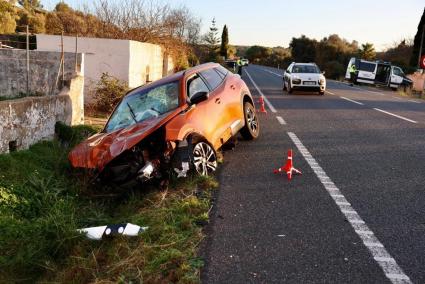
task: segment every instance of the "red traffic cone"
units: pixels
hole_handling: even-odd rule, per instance
[[[276,174],[280,172],[286,172],[288,179],[291,180],[292,178],[292,174],[297,174],[301,175],[302,174],[301,171],[293,167],[292,152],[291,148],[289,151],[288,149],[288,156],[286,164],[280,168],[274,170],[275,175]]]
[[[259,112],[263,113],[267,113],[266,109],[265,108],[265,104],[263,96],[260,96],[260,97],[257,102],[260,104],[260,110],[256,110]]]

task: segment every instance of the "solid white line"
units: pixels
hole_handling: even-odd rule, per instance
[[[273,106],[269,101],[265,95],[264,97],[264,95],[260,89],[254,81],[247,70],[245,70],[245,72],[249,79],[250,79],[254,86],[262,97],[264,98],[264,100],[270,109],[273,113],[276,113],[276,109]]]
[[[382,261],[376,258],[386,256],[389,258],[393,258],[386,250],[381,242],[380,242],[354,209],[350,207],[350,210],[345,210],[340,207],[339,208],[354,230],[368,249],[372,256],[381,268],[388,279],[393,283],[398,283],[398,280],[404,280],[404,283],[412,283],[408,276],[406,275],[394,260],[394,262]],[[319,166],[313,157],[311,155],[307,156],[303,155],[301,149],[306,149],[305,147],[296,135],[292,132],[288,132],[288,135],[297,148],[301,153],[311,168]],[[328,191],[333,190],[339,190],[333,183],[330,187],[328,182],[324,182],[320,179],[323,185],[330,195],[333,195]],[[351,218],[353,213],[358,216],[355,220]],[[362,224],[361,230],[356,230],[359,226],[355,224]],[[323,172],[327,180],[331,179]],[[344,197],[342,193],[339,192],[340,197]],[[339,203],[334,200],[337,205]]]
[[[404,120],[412,123],[416,123],[415,124],[419,122],[403,117],[404,116],[401,116],[385,111],[378,108],[374,108],[374,110],[390,115]]]
[[[422,103],[414,100],[409,100],[407,101],[415,103],[419,104]]]
[[[276,116],[277,119],[281,125],[286,125],[286,123],[284,119],[280,116]]]
[[[377,261],[386,262],[396,262],[394,258],[390,257],[375,257],[373,258]]]
[[[355,103],[359,105],[365,105],[363,103],[359,102],[356,101],[342,96],[339,97],[341,98],[348,101]]]

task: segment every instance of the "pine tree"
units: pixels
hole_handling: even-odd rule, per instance
[[[218,57],[217,50],[217,46],[219,42],[218,35],[217,37],[218,30],[216,26],[216,23],[215,18],[213,18],[211,27],[209,29],[211,30],[205,35],[204,40],[207,45],[208,45],[209,53],[209,60],[212,61],[217,61],[217,55]]]
[[[228,47],[229,41],[228,34],[228,30],[226,25],[225,24],[222,33],[221,40],[220,55],[226,58],[227,60],[228,56],[228,51],[229,45]]]
[[[419,51],[422,38],[422,35],[425,23],[425,7],[422,16],[418,25],[417,32],[414,39],[414,43],[412,55],[410,59],[410,64],[413,68],[413,66],[417,66],[418,62],[419,54],[420,51]],[[421,50],[425,50],[425,46],[423,46]],[[425,40],[424,38],[424,43],[423,45],[425,45]],[[424,54],[424,52],[421,53]]]

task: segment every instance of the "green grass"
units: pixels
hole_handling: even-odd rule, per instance
[[[100,192],[96,195],[92,188],[76,175],[67,161],[67,155],[70,148],[94,130],[86,126],[70,129],[62,125],[57,127],[58,135],[64,142],[55,141],[38,143],[27,150],[0,156],[0,227],[3,231],[0,235],[0,282],[10,283],[17,282],[36,282],[84,283],[88,282],[153,283],[164,282],[199,283],[199,270],[203,263],[197,256],[197,247],[203,237],[202,227],[208,220],[211,190],[218,185],[213,178],[192,176],[186,179],[171,181],[169,189],[161,191],[154,188],[137,188],[123,192]],[[120,237],[98,241],[92,241],[77,233],[76,229],[89,226],[96,226],[123,222],[150,227],[147,231],[137,237]]]

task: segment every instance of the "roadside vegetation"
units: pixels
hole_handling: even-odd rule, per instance
[[[0,237],[0,283],[29,282],[85,283],[90,282],[115,283],[168,283],[172,282],[193,283],[199,282],[199,271],[203,264],[202,260],[197,257],[197,248],[203,237],[202,228],[208,221],[211,191],[218,185],[214,178],[192,176],[183,180],[172,179],[168,190],[157,190],[155,186],[124,191],[107,191],[93,188],[84,176],[71,169],[67,159],[68,151],[80,141],[98,130],[88,126],[69,127],[58,123],[56,130],[58,139],[33,145],[29,150],[0,155],[0,226],[2,230]],[[150,228],[137,237],[115,237],[98,241],[89,240],[75,230],[79,228],[129,222]]]

